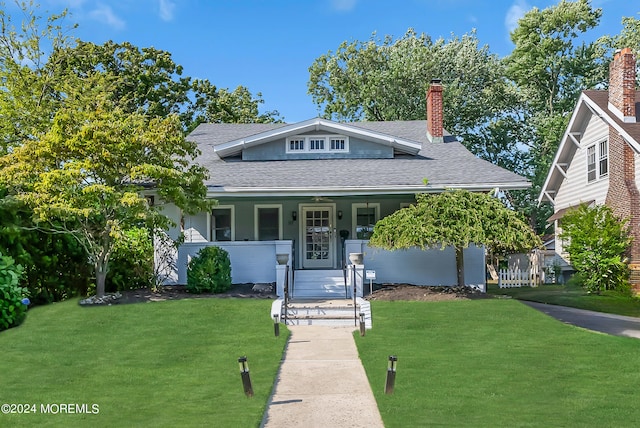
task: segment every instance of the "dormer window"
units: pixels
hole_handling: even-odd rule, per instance
[[[316,153],[320,152],[324,153],[339,152],[349,152],[349,140],[347,136],[310,135],[308,136],[296,136],[287,138],[286,143],[286,153]]]
[[[310,150],[313,151],[324,151],[325,149],[325,140],[322,138],[312,138],[308,141],[310,141]]]
[[[305,142],[304,138],[293,138],[288,140],[288,152],[300,152],[300,151],[304,152],[305,150]]]

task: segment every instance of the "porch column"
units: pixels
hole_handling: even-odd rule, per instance
[[[278,264],[276,267],[276,293],[279,298],[284,298],[284,288],[286,272],[287,265]],[[291,283],[288,288],[291,290]]]

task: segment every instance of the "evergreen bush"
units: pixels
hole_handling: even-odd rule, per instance
[[[231,268],[229,256],[227,251],[221,248],[214,246],[204,248],[198,252],[197,256],[190,261],[187,271],[187,291],[194,293],[201,293],[206,292],[221,293],[231,289]]]

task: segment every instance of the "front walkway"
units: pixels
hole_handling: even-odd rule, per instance
[[[353,336],[354,327],[302,326],[288,326],[291,333],[277,378],[273,395],[270,400],[261,426],[269,428],[296,427],[314,428],[341,427],[384,427],[366,375],[358,355]]]

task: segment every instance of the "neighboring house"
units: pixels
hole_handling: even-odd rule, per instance
[[[453,249],[421,251],[417,250],[390,252],[369,248],[367,244],[375,224],[379,219],[415,202],[415,193],[438,193],[450,188],[484,191],[528,188],[530,184],[522,177],[476,157],[442,127],[442,86],[439,81],[433,81],[427,96],[428,120],[343,123],[317,118],[290,124],[201,124],[187,137],[198,144],[202,155],[195,161],[209,170],[210,178],[206,181],[208,196],[219,201],[213,211],[191,216],[185,214],[180,223],[186,242],[179,247],[173,281],[183,285],[186,281],[186,264],[203,246],[217,245],[226,249],[231,256],[233,283],[267,283],[280,281],[275,254],[289,254],[288,264],[295,270],[295,282],[301,281],[305,273],[320,270],[333,271],[339,278],[350,253],[364,253],[364,269],[376,270],[376,283],[408,283],[420,285],[456,285],[455,253]],[[483,248],[471,247],[465,254],[465,277],[469,285],[485,286],[485,257]],[[181,215],[174,210],[176,220]]]
[[[553,204],[555,213],[548,220],[554,223],[557,238],[562,230],[562,217],[568,210],[581,204],[607,204],[620,218],[630,218],[629,226],[634,240],[630,253],[633,286],[640,286],[640,193],[638,189],[640,173],[640,122],[638,116],[640,92],[635,89],[636,75],[636,59],[630,49],[626,48],[616,54],[610,66],[609,90],[584,90],[578,101],[540,194],[539,202],[548,201]],[[566,260],[568,256],[560,239],[556,238],[555,251]]]

